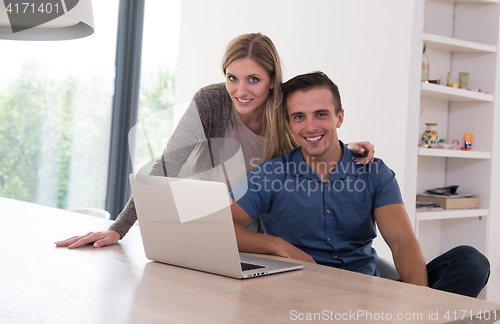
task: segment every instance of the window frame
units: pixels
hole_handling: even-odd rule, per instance
[[[128,132],[137,122],[139,103],[139,95],[142,49],[145,4],[145,0],[120,0],[118,21],[117,44],[115,68],[115,91],[113,101],[111,124],[110,149],[107,186],[106,203],[105,209],[111,214],[111,219],[115,219],[122,210],[131,196],[131,191],[128,179],[129,174],[133,172],[128,143]]]

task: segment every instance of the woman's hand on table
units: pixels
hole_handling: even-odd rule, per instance
[[[79,247],[87,244],[92,243],[95,248],[97,248],[109,245],[117,244],[120,238],[120,234],[113,230],[104,230],[106,231],[94,232],[90,232],[85,235],[71,237],[71,238],[61,241],[55,242],[56,246],[59,247],[67,246],[70,249]]]

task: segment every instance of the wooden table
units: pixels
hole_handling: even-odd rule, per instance
[[[0,259],[0,323],[238,323],[310,322],[315,318],[318,322],[387,323],[438,323],[458,320],[471,323],[493,323],[500,318],[500,304],[489,302],[379,278],[307,263],[302,270],[243,280],[238,280],[149,261],[145,258],[138,226],[134,226],[126,237],[117,245],[96,249],[89,245],[78,249],[56,248],[53,242],[75,235],[108,228],[110,221],[19,201],[0,198]],[[491,320],[473,318],[480,312]]]

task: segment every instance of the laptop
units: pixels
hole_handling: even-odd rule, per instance
[[[239,279],[247,278],[300,269],[302,264],[270,259],[238,252],[237,245],[230,208],[230,201],[226,185],[219,182],[130,174],[130,179],[133,195],[146,257],[154,261]]]

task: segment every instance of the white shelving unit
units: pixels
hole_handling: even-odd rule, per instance
[[[438,123],[437,130],[441,138],[446,138],[448,143],[458,139],[463,147],[463,133],[474,133],[472,151],[418,148],[417,185],[416,194],[432,188],[454,185],[460,186],[457,192],[478,195],[480,208],[472,209],[429,211],[415,211],[415,230],[423,251],[425,259],[429,260],[455,246],[464,244],[473,246],[491,259],[492,271],[489,286],[479,297],[497,301],[500,301],[500,270],[492,266],[498,262],[498,247],[490,254],[497,230],[491,228],[491,224],[498,224],[498,198],[495,194],[498,190],[497,179],[492,179],[497,169],[493,166],[498,163],[498,157],[492,148],[497,147],[494,136],[496,128],[500,127],[495,112],[498,103],[495,94],[500,78],[497,74],[497,66],[500,61],[498,56],[499,22],[500,5],[498,0],[425,0],[424,19],[424,27],[421,35],[422,43],[426,44],[430,65],[429,80],[439,79],[444,85],[450,72],[451,83],[458,83],[458,72],[469,72],[469,89],[482,89],[482,92],[453,88],[441,85],[422,82],[420,86],[420,102],[421,116],[419,120],[419,129],[418,142],[425,128],[425,123]]]
[[[429,148],[419,148],[419,156],[447,157],[452,158],[459,158],[482,159],[491,159],[491,152],[468,151],[458,150],[439,149]]]

